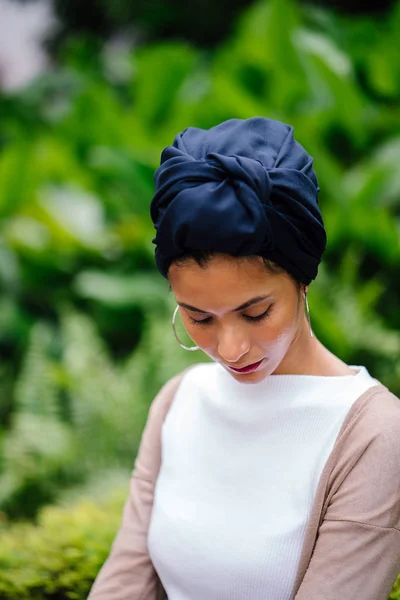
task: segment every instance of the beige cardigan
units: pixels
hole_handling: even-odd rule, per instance
[[[400,569],[400,401],[382,383],[372,387],[356,400],[349,411],[337,437],[335,444],[321,474],[307,527],[293,592],[293,600],[386,600]],[[122,524],[114,541],[111,551],[92,588],[87,600],[164,600],[166,596],[149,556],[147,546],[147,533],[151,517],[154,489],[161,462],[161,427],[185,371],[164,385],[152,403],[132,475],[130,493],[125,505]]]

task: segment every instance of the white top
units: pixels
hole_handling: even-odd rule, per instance
[[[217,363],[202,363],[189,370],[184,376],[162,428],[162,465],[156,485],[153,509],[148,535],[148,545],[150,556],[170,600],[290,600],[304,538],[305,530],[320,475],[348,411],[358,397],[377,382],[363,366],[353,366],[354,375],[330,377],[301,375],[272,375],[255,384],[241,384]]]

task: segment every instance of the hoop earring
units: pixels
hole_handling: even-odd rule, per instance
[[[180,346],[184,349],[188,351],[195,351],[200,349],[200,347],[199,346],[195,346],[189,347],[182,344],[176,332],[175,325],[175,321],[177,313],[179,309],[179,305],[177,305],[174,311],[172,319],[172,326],[175,337]]]
[[[310,333],[310,337],[314,337],[314,335],[311,327],[311,323],[309,307],[308,303],[307,292],[308,291],[304,290],[305,304],[307,320],[308,320]]]

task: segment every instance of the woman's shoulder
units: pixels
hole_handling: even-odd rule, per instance
[[[337,438],[332,458],[335,458],[335,469],[337,473],[351,470],[356,463],[360,462],[368,465],[367,470],[371,474],[372,469],[378,472],[385,465],[386,472],[391,470],[397,478],[400,474],[400,400],[385,386],[377,380],[377,384],[371,387],[358,398],[350,410],[342,426]]]
[[[371,387],[359,397],[349,414],[345,422],[345,429],[349,432],[354,428],[360,429],[361,428],[367,433],[372,436],[381,435],[388,435],[391,430],[400,434],[400,399],[396,396],[382,383],[376,380],[376,384]]]
[[[400,528],[400,506],[398,500],[400,469],[400,400],[382,384],[378,382],[360,397],[356,402],[342,427],[329,460],[329,479],[327,490],[326,502],[330,503],[335,498],[328,518],[339,520],[344,518],[378,526]]]
[[[393,394],[389,389],[376,379],[376,384],[362,393],[354,403],[348,413],[339,432],[336,443],[337,449],[341,452],[350,451],[353,455],[360,453],[368,446],[397,447],[400,459],[400,399]]]

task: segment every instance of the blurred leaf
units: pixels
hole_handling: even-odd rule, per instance
[[[139,306],[146,310],[155,310],[165,306],[166,285],[155,275],[140,275],[136,274],[131,276],[92,271],[83,271],[76,278],[74,284],[77,293],[83,297],[92,299],[110,306]]]
[[[163,125],[185,80],[192,72],[196,65],[197,57],[196,51],[188,45],[168,43],[145,48],[137,52],[137,74],[134,85],[135,107],[144,123],[152,130]]]

